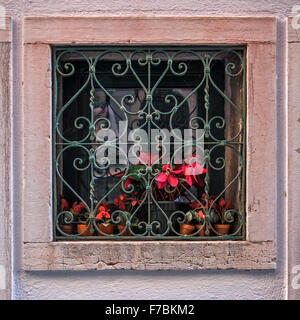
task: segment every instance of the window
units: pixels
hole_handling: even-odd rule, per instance
[[[24,223],[23,235],[23,270],[89,270],[120,269],[151,270],[232,269],[276,269],[276,200],[279,196],[276,190],[276,133],[276,70],[275,66],[276,38],[276,19],[270,17],[86,17],[26,17],[24,23],[24,138],[24,157],[23,161],[24,187],[21,197],[24,202],[22,215]],[[244,117],[242,154],[245,161],[242,166],[244,174],[236,183],[241,187],[235,192],[244,198],[244,238],[233,238],[234,241],[207,241],[219,238],[213,235],[209,237],[176,235],[175,238],[163,239],[158,237],[151,241],[133,241],[140,238],[133,237],[118,236],[116,228],[113,236],[78,237],[74,238],[58,234],[53,217],[55,211],[53,198],[57,197],[56,204],[60,204],[59,195],[63,193],[62,184],[57,179],[53,164],[57,155],[54,146],[52,125],[57,115],[50,112],[54,109],[55,86],[53,74],[55,69],[53,50],[68,49],[83,52],[102,51],[106,44],[110,50],[117,44],[129,51],[140,46],[154,49],[161,46],[168,46],[165,51],[172,49],[199,49],[210,54],[212,49],[231,49],[242,53],[244,64],[243,75],[245,82],[230,85],[225,82],[222,91],[239,106],[244,105],[232,96],[243,88],[247,99],[247,108],[243,109]],[[62,106],[60,99],[66,99],[71,92],[58,80],[57,85],[57,105]],[[64,69],[68,60],[75,66],[75,58],[69,57],[60,69],[64,73],[72,72],[71,63],[68,70]],[[227,116],[234,122],[234,128],[238,128],[234,118],[225,114],[224,120],[228,123]],[[227,71],[234,73],[238,71],[229,63]],[[181,89],[176,82],[169,89]],[[224,175],[231,172],[226,165]],[[53,187],[53,183],[61,184],[59,188]],[[117,90],[115,84],[107,87]],[[72,79],[60,76],[66,81]],[[58,194],[52,194],[54,190],[58,190]],[[78,241],[90,239],[94,241]],[[95,96],[95,102],[100,100]],[[230,161],[230,165],[237,165]],[[95,90],[99,89],[95,84]],[[121,241],[110,241],[116,239]]]
[[[241,46],[227,47],[214,46],[202,47],[123,46],[119,47],[58,47],[53,47],[54,115],[53,147],[54,181],[54,219],[56,239],[96,239],[149,240],[192,239],[196,240],[233,239],[244,239],[245,231],[244,187],[245,101],[245,48]]]

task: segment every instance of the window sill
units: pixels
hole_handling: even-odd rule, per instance
[[[238,241],[223,241],[205,242],[191,241],[187,242],[169,241],[162,241],[148,242],[142,241],[118,242],[96,241],[98,242],[80,241],[73,241],[71,242],[27,243],[24,244],[24,254],[23,269],[29,271],[66,270],[180,270],[228,269],[251,270],[260,269],[258,270],[276,269],[276,250],[273,241],[256,242]]]

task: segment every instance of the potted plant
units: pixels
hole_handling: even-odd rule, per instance
[[[63,223],[60,224],[60,228],[64,233],[69,234],[73,234],[74,228],[74,222],[77,222],[77,233],[81,235],[82,236],[88,236],[92,235],[90,231],[90,226],[87,230],[87,224],[89,215],[87,209],[86,211],[85,205],[83,202],[79,202],[77,201],[73,202],[72,206],[71,208],[67,200],[61,195],[61,206],[62,210],[68,212],[72,215],[73,219],[70,219],[70,221],[68,224],[66,217],[63,218]]]
[[[103,204],[99,206],[97,215],[95,217],[98,228],[104,233],[98,232],[100,231],[97,232],[98,236],[103,236],[113,234],[113,225],[111,222],[111,217],[109,211],[110,211],[108,203],[103,203]]]
[[[77,232],[79,236],[93,236],[93,233],[91,232],[92,226],[89,222],[89,213],[86,209],[85,204],[82,202],[78,203],[76,200],[72,205],[72,207],[70,210],[74,217],[77,222]]]
[[[193,185],[197,188],[204,186],[200,176],[207,171],[200,164],[200,156],[192,153],[185,161],[185,163],[181,164],[171,165],[170,163],[159,167],[160,173],[155,178],[156,184],[153,185],[152,190],[153,197],[157,200],[160,207],[168,216],[177,210],[181,210],[185,211],[188,206],[187,201],[189,201],[185,197],[186,190],[192,187]],[[153,208],[155,219],[159,221],[161,226],[162,231],[166,230],[168,225],[166,219],[162,216],[160,210],[157,208]],[[188,223],[184,223],[180,225],[181,232],[189,234],[193,232],[193,227]]]
[[[89,214],[83,202],[74,201],[71,208],[69,202],[65,199],[63,195],[60,196],[62,214],[63,212],[63,217],[62,221],[59,226],[59,229],[65,234],[71,235],[74,231],[74,223],[77,223],[77,233],[81,236],[90,236],[93,234],[89,231],[91,230],[91,226],[87,227],[88,223]],[[68,215],[73,217],[67,220]]]
[[[226,202],[223,198],[220,198],[218,202],[216,203],[216,207],[215,211],[219,217],[219,219],[220,223],[214,224],[214,228],[218,236],[219,235],[225,235],[229,233],[230,224],[226,221],[226,219],[225,215],[227,211],[231,209],[231,205],[230,202]]]
[[[197,222],[196,227],[197,230],[200,230],[198,234],[198,236],[206,236],[206,232],[205,216],[202,210],[200,210],[197,212],[197,216],[196,218]],[[207,235],[209,235],[210,231],[208,228],[208,233]]]
[[[197,215],[196,220],[197,221],[196,228],[199,230],[201,230],[198,235],[201,236],[209,236],[211,233],[211,224],[215,224],[215,223],[219,222],[219,217],[215,212],[214,210],[216,206],[212,200],[216,197],[214,196],[210,196],[207,198],[205,193],[203,193],[200,200],[191,202],[190,205],[191,208],[196,211]],[[202,226],[206,224],[206,227]]]
[[[195,229],[195,225],[194,225],[191,223],[192,221],[195,217],[195,210],[189,210],[185,215],[185,219],[183,223],[180,224],[180,233],[184,235],[192,234],[193,233]]]
[[[122,212],[118,216],[120,220],[120,222],[117,226],[119,232],[121,236],[131,236],[131,233],[128,225],[130,221],[130,226],[132,227],[137,226],[138,222],[138,218],[134,216],[131,220],[133,210],[139,201],[134,198],[127,198],[122,194],[120,194],[119,197],[115,198],[114,201],[114,205],[118,207]],[[129,203],[129,208],[130,209],[126,210],[126,204],[127,204],[129,200],[131,200]]]
[[[183,164],[179,164],[173,165],[169,163],[163,165],[157,155],[152,156],[142,152],[139,157],[140,161],[136,164],[128,168],[125,181],[124,181],[123,185],[125,192],[130,190],[131,188],[135,188],[133,193],[135,196],[139,195],[139,198],[143,198],[146,192],[146,186],[145,181],[143,178],[143,173],[146,173],[148,165],[150,165],[153,171],[157,173],[154,179],[156,181],[152,185],[152,192],[153,198],[157,201],[171,201],[173,202],[184,194],[187,188],[190,188],[193,184],[197,187],[203,187],[203,183],[200,176],[208,171],[200,165],[200,156],[196,154],[192,154],[187,158]],[[119,173],[117,177],[123,177],[125,173]]]
[[[71,223],[67,223],[66,215],[64,213],[62,221],[59,226],[59,227],[64,233],[69,235],[73,233],[73,224]],[[60,197],[61,207],[62,211],[64,211],[68,212],[70,210],[70,206],[67,200],[65,199],[64,198],[62,194]]]

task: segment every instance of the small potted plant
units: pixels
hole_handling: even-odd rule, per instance
[[[134,216],[131,222],[130,220],[132,215],[132,212],[134,208],[138,202],[136,199],[132,198],[127,198],[123,195],[121,193],[119,197],[114,199],[114,205],[118,207],[118,208],[123,212],[118,215],[120,220],[120,222],[117,226],[119,232],[121,236],[131,236],[131,232],[130,231],[128,226],[127,228],[127,221],[130,221],[130,223],[131,227],[136,226],[137,226],[139,220],[135,217]],[[128,200],[132,200],[130,203],[130,207],[127,212],[126,210],[126,201]]]
[[[184,235],[192,234],[194,232],[195,228],[195,226],[191,223],[192,221],[195,217],[195,210],[189,210],[185,215],[185,219],[183,223],[180,224],[180,233]]]
[[[215,206],[213,203],[214,196],[211,196],[206,199],[206,195],[207,194],[203,193],[201,199],[197,201],[193,201],[190,203],[190,207],[195,211],[197,215],[195,217],[197,218],[195,218],[197,222],[196,227],[196,228],[201,231],[197,234],[200,236],[209,236],[211,233],[211,224],[217,223],[219,221],[219,217],[214,211]],[[207,212],[207,208],[211,209]],[[206,205],[208,202],[208,206]]]
[[[108,203],[104,203],[98,208],[98,212],[95,218],[96,220],[97,225],[101,232],[97,231],[98,236],[103,236],[113,234],[113,225],[111,222],[111,217],[109,211],[110,211]]]
[[[64,233],[69,235],[73,233],[73,224],[71,223],[67,223],[66,215],[64,214],[62,221],[62,223],[60,223],[59,227]],[[60,197],[61,207],[62,211],[66,211],[66,212],[70,210],[70,206],[67,200],[65,199],[64,198],[62,194]]]
[[[86,209],[85,204],[82,202],[78,203],[77,201],[72,204],[72,208],[70,210],[74,217],[78,222],[77,227],[77,232],[79,236],[93,236],[93,234],[91,231],[92,226],[89,222],[89,213]]]
[[[205,220],[205,216],[202,210],[198,210],[200,211],[196,212],[197,216],[196,217],[197,222],[196,227],[197,230],[200,230],[198,234],[200,236],[206,236],[206,227]],[[208,231],[209,232],[210,232],[209,228]],[[209,233],[207,234],[208,236],[209,234]]]
[[[230,224],[226,221],[225,213],[232,208],[230,202],[226,202],[223,198],[220,198],[216,206],[215,211],[219,218],[220,223],[214,224],[214,228],[218,236],[219,235],[225,235],[229,233]]]

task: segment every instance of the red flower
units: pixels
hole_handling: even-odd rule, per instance
[[[231,208],[231,206],[230,202],[226,202],[223,198],[220,198],[218,203],[221,208],[221,209],[225,209],[225,211]]]
[[[193,201],[190,203],[190,207],[193,209],[201,209],[202,207],[202,206],[199,202],[195,201]]]
[[[157,182],[158,188],[160,189],[164,188],[167,184],[168,182],[172,187],[176,187],[178,184],[178,179],[172,174],[177,174],[181,172],[183,170],[171,170],[170,164],[167,164],[162,167],[163,172],[160,173],[155,179]]]
[[[213,199],[210,199],[208,202],[209,206],[213,206],[211,207],[214,208],[216,207],[216,202],[215,204]]]
[[[105,210],[108,210],[104,207],[106,206],[100,206],[99,208],[99,212],[96,216],[95,218],[98,219],[102,219],[104,217],[108,219],[110,218],[110,214]]]
[[[128,176],[126,180],[124,182],[124,190],[127,190],[128,186],[132,184],[134,181],[131,177],[132,176]],[[124,175],[124,173],[121,173],[114,176],[118,177],[123,177]]]
[[[186,177],[186,181],[190,186],[194,183],[196,183],[200,186],[203,187],[204,185],[202,181],[199,177],[198,178],[195,176],[203,174],[207,172],[207,170],[201,166],[198,162],[200,162],[200,156],[198,155],[190,155],[185,161],[189,164],[183,165],[183,173]],[[197,159],[197,161],[196,162],[193,160]]]
[[[203,213],[201,209],[198,213],[197,211],[197,215],[202,219],[205,219],[205,215]]]
[[[75,205],[73,208],[74,213],[80,213],[82,209],[83,208],[79,205]]]
[[[137,201],[135,200],[131,202],[132,207],[134,207],[137,203]]]
[[[73,201],[72,208],[74,213],[80,213],[85,207],[84,203],[82,202],[79,203],[79,205],[77,201],[75,201],[74,203]]]
[[[220,198],[219,201],[219,206],[224,207],[226,205],[226,201],[222,198]]]
[[[80,202],[79,207],[80,205],[81,209],[84,209],[85,208],[85,204],[82,202]]]
[[[69,210],[70,207],[68,201],[63,198],[61,200],[61,207],[63,211],[65,211]]]
[[[226,211],[227,210],[231,208],[231,203],[229,202],[227,202],[225,206]]]
[[[74,201],[76,202],[73,202],[72,207],[74,210],[74,207],[78,205],[78,201]]]
[[[128,186],[132,184],[134,180],[129,176],[125,181],[124,184],[124,190],[127,190]]]
[[[119,207],[120,210],[124,211],[126,207],[124,202],[125,198],[124,195],[121,194],[119,197],[114,199],[114,204],[118,207]]]

